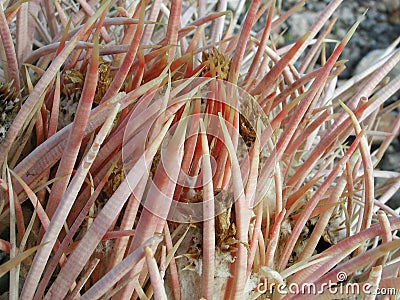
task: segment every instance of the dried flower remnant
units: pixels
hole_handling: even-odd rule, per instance
[[[81,97],[83,87],[85,78],[81,72],[77,70],[65,70],[63,76],[63,83],[62,96],[60,104],[60,112],[59,116],[58,129],[60,129],[68,125],[74,120],[80,97]]]
[[[82,91],[85,80],[84,75],[80,71],[73,69],[69,70],[65,70],[63,76],[63,97],[60,105],[59,128],[60,129],[69,124],[74,120],[75,114]],[[93,107],[97,106],[103,97],[111,83],[112,79],[110,76],[111,63],[100,58],[98,69],[98,80],[93,101]]]
[[[94,104],[99,104],[100,100],[102,99],[110,85],[112,81],[112,77],[110,75],[111,66],[111,62],[105,61],[105,60],[101,58],[99,63],[98,72],[98,81],[96,89],[96,91],[94,99]]]
[[[216,47],[213,47],[212,52],[202,52],[202,62],[207,63],[206,67],[203,71],[203,75],[206,76],[209,74],[212,77],[218,78],[223,80],[227,80],[230,69],[231,63],[231,59],[228,60],[226,56],[220,52]]]
[[[64,87],[63,91],[67,99],[74,99],[78,100],[81,94],[84,82],[84,76],[80,71],[76,70],[66,70],[64,73]]]
[[[217,249],[224,251],[228,250],[230,245],[234,244],[238,241],[235,238],[236,234],[235,213],[233,199],[233,195],[226,191],[222,189],[214,189],[215,203],[215,211],[220,213],[216,215],[215,219],[216,243]]]
[[[256,139],[256,135],[255,131],[253,127],[243,114],[240,114],[239,117],[239,132],[245,143],[246,143],[247,147],[251,148],[254,143],[255,139]]]

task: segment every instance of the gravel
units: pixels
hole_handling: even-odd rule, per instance
[[[341,78],[349,78],[354,72],[355,68],[362,58],[375,49],[386,49],[394,40],[400,36],[400,0],[386,0],[382,1],[368,0],[355,0],[357,1],[344,0],[337,10],[335,15],[339,18],[329,38],[341,40],[349,29],[367,9],[365,18],[362,22],[341,56],[347,59],[347,69],[342,73]],[[331,2],[327,0],[314,1],[316,0],[308,0],[302,10],[291,17],[284,26],[288,27],[288,39],[295,40],[307,31],[316,19],[321,11]],[[288,0],[282,0],[282,8],[286,10],[293,6],[297,1]]]
[[[366,12],[365,18],[360,25],[347,46],[344,50],[341,59],[347,59],[346,70],[340,75],[340,79],[346,79],[361,71],[371,64],[375,59],[384,53],[387,48],[400,36],[400,0],[384,0],[380,1],[372,0],[344,0],[334,15],[338,17],[337,23],[335,25],[329,38],[338,40],[342,39],[351,27],[364,12]],[[283,28],[287,28],[286,42],[290,42],[296,40],[306,32],[312,25],[319,15],[331,1],[327,0],[307,0],[303,9],[292,16],[284,23]],[[398,136],[393,142],[379,164],[377,169],[400,172],[400,140]],[[390,200],[388,204],[393,208],[398,208],[400,205],[400,191],[398,191]],[[290,0],[282,0],[282,9],[287,10],[293,6],[298,1]],[[400,65],[390,73],[391,79],[400,73]],[[378,179],[377,184],[383,183],[383,181]],[[395,99],[399,97],[400,91]]]

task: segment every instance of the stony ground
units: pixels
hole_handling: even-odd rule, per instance
[[[343,78],[349,77],[354,72],[356,67],[360,60],[374,50],[387,48],[396,38],[400,37],[400,0],[385,0],[381,1],[371,0],[344,0],[335,14],[339,18],[330,37],[339,40],[345,35],[348,30],[365,11],[368,10],[365,19],[360,25],[347,47],[344,51],[342,57],[348,59],[347,68],[342,75]],[[316,19],[321,11],[329,4],[330,0],[308,0],[301,12],[297,13],[289,19],[286,25],[288,26],[288,35],[291,39],[295,39],[304,34]],[[282,8],[286,10],[293,6],[298,1],[290,0],[282,0]]]
[[[348,78],[358,72],[363,65],[368,64],[371,56],[373,56],[377,49],[385,49],[391,45],[396,39],[400,37],[400,0],[384,0],[380,1],[372,0],[344,0],[335,14],[339,18],[329,38],[341,40],[348,30],[367,9],[365,18],[348,44],[342,55],[342,59],[349,60],[346,64],[347,68],[341,75],[342,79]],[[286,40],[295,40],[306,32],[316,19],[321,11],[329,4],[330,0],[307,0],[305,5],[302,10],[294,15],[283,25],[287,30]],[[378,167],[385,170],[400,171],[400,138],[398,137],[390,147]],[[397,193],[388,203],[394,208],[400,207],[400,192]],[[286,10],[292,7],[299,0],[281,0],[282,9]],[[400,73],[400,65],[397,69],[397,74]],[[400,91],[396,97],[400,96]]]

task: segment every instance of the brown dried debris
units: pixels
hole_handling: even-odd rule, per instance
[[[214,77],[223,80],[227,80],[228,77],[231,64],[231,59],[228,60],[226,56],[223,54],[219,52],[217,48],[213,47],[213,51],[209,53],[205,52],[202,53],[202,62],[208,62],[208,66],[204,69],[203,74],[208,72],[209,70],[210,72],[212,77]]]
[[[5,136],[7,131],[9,128],[19,110],[21,106],[21,102],[18,95],[20,94],[16,91],[14,87],[12,87],[12,82],[4,83],[0,82],[0,144]]]

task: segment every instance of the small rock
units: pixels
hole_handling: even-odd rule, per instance
[[[358,74],[365,70],[370,66],[372,65],[380,59],[385,55],[386,49],[378,49],[370,52],[363,58],[361,60],[358,64],[356,68],[354,74]],[[393,78],[398,75],[400,74],[400,65],[397,65],[389,74],[390,77]]]

